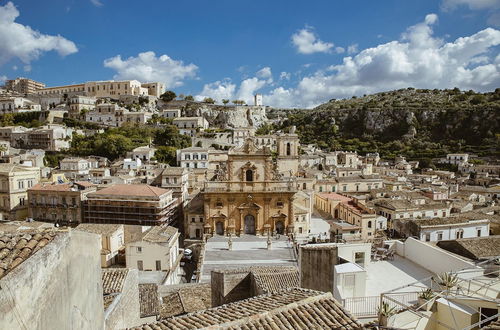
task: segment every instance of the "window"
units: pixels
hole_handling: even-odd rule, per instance
[[[283,205],[283,201],[277,201],[276,206],[279,207],[283,207],[284,203]]]
[[[136,247],[136,252],[138,253],[142,253],[142,247]]]
[[[195,218],[193,218],[195,217],[191,218],[191,222],[194,223],[195,222]]]
[[[430,241],[430,233],[425,233],[425,241],[428,241],[426,242]]]
[[[481,237],[481,229],[477,229],[477,237]]]
[[[372,228],[372,221],[368,221],[368,228]]]
[[[443,239],[443,233],[442,232],[438,232],[437,235],[437,240],[440,241]]]
[[[464,230],[460,229],[456,231],[456,239],[464,238],[463,237],[463,231]]]
[[[249,169],[247,170],[246,171],[246,181],[253,181],[253,171]]]
[[[363,267],[364,267],[365,257],[365,253],[363,252],[355,252],[354,258],[355,258],[354,262],[359,265]]]
[[[347,191],[347,185],[346,187],[344,184],[343,189],[344,192]]]
[[[161,270],[161,262],[160,260],[156,260],[156,270],[159,271]]]
[[[286,155],[289,156],[291,155],[291,144],[289,143],[287,143],[286,148]]]
[[[219,207],[223,207],[223,205],[222,201],[218,200],[216,202],[216,207],[221,208]]]
[[[137,266],[138,270],[141,270],[142,272],[143,268],[143,262],[142,260],[138,260],[137,262]]]

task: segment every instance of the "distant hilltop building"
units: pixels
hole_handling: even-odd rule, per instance
[[[262,94],[255,94],[254,97],[254,105],[257,106],[262,106],[263,104],[263,98]]]
[[[45,88],[45,84],[28,78],[19,77],[12,80],[6,80],[5,86],[7,90],[17,92],[23,94],[28,94],[35,93],[39,90]]]
[[[159,97],[165,90],[165,84],[158,82],[142,83],[136,80],[130,80],[118,81],[111,80],[107,81],[91,81],[80,84],[69,85],[43,88],[38,90],[36,94],[43,95],[68,94],[75,95],[75,94],[96,97],[116,97],[122,95],[145,96],[155,96]]]

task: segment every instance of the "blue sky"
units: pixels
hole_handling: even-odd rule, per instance
[[[49,86],[96,80],[119,79],[160,80],[177,93],[191,94],[200,99],[207,97],[250,100],[252,93],[263,93],[265,104],[287,107],[312,107],[330,99],[411,86],[422,88],[445,88],[456,87],[485,91],[500,87],[500,57],[497,52],[500,41],[500,0],[338,1],[241,1],[236,0],[188,1],[70,0],[20,0],[9,2],[0,0],[0,75],[2,79],[25,76],[44,82]]]

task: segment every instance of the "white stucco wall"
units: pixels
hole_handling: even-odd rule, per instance
[[[0,280],[0,329],[104,329],[104,317],[100,260],[101,241],[98,235],[77,231],[71,231],[55,238],[46,246],[30,257]]]

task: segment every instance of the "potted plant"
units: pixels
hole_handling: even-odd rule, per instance
[[[386,327],[388,324],[388,318],[396,313],[396,308],[394,307],[390,307],[388,303],[386,302],[382,302],[378,309],[378,317],[379,325],[382,326]]]
[[[418,307],[427,311],[429,311],[434,303],[430,301],[435,297],[433,296],[435,296],[433,291],[429,288],[428,289],[421,291],[418,296]]]
[[[436,283],[447,292],[452,288],[458,284],[459,279],[457,275],[458,274],[454,274],[446,272],[445,273],[439,274],[435,280]]]

